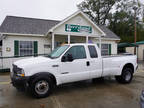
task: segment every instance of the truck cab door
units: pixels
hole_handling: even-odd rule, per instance
[[[87,69],[88,65],[87,67],[88,63],[87,65],[87,59],[86,55],[85,46],[81,45],[76,45],[78,46],[74,46],[69,49],[63,56],[61,61],[60,70],[60,78],[63,84],[64,83],[78,81],[82,80],[89,79],[89,71]]]
[[[99,57],[98,58],[98,54],[95,46],[93,45],[88,45],[88,49],[90,57],[89,60],[89,65],[88,69],[90,73],[90,78],[97,78],[102,76],[102,60],[101,56]]]

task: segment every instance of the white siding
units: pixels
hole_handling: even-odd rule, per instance
[[[15,40],[22,41],[38,41],[38,54],[44,54],[45,53],[44,50],[44,44],[51,44],[50,40],[48,38],[40,37],[25,36],[7,36],[6,39],[3,40],[3,56],[14,56],[14,42]],[[10,48],[11,50],[9,52],[5,50],[7,49],[5,48]]]
[[[45,53],[46,50],[44,50],[44,44],[51,44],[51,42],[48,38],[40,37],[24,36],[7,36],[3,41],[2,52],[3,50],[3,57],[10,57],[14,56],[14,42],[15,40],[22,41],[37,41],[38,43],[38,54],[50,53],[51,49],[47,50],[47,53],[46,51]],[[11,68],[13,62],[20,59],[25,58],[23,57],[19,58],[12,58],[4,59],[2,60],[4,61],[0,60],[1,66],[3,62],[3,68]],[[10,51],[9,52],[5,50],[7,49],[5,48],[10,48]]]
[[[144,44],[140,45],[139,46],[137,52],[138,50],[138,60],[144,60]],[[128,52],[132,54],[134,54],[134,47],[127,47],[126,50],[126,52]]]
[[[108,40],[103,40],[102,38],[101,44],[111,44],[111,54],[117,54],[117,42],[116,41]],[[92,40],[94,44],[95,42],[96,44],[99,43],[99,40],[96,38]]]
[[[77,36],[78,35],[84,36],[91,35],[99,35],[97,36],[101,35],[100,31],[93,26],[89,21],[88,22],[86,18],[85,18],[80,14],[77,15],[73,18],[69,20],[54,30],[54,33],[58,33],[59,35],[59,33],[64,34],[68,34]],[[92,33],[82,33],[70,32],[66,32],[65,29],[65,24],[71,24],[85,26],[91,26],[92,28]]]

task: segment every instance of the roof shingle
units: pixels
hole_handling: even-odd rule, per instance
[[[2,24],[0,28],[0,32],[7,33],[13,33],[28,34],[40,34],[42,35],[48,32],[48,30],[54,26],[55,25],[59,23],[61,21],[51,20],[38,19],[32,18],[19,17],[11,16],[7,16]]]
[[[32,18],[21,17],[11,16],[7,16],[0,27],[0,32],[3,33],[13,33],[28,34],[37,34],[42,35],[46,34],[49,30],[50,29],[54,26],[60,22],[61,21],[51,20],[40,19]],[[106,34],[105,38],[120,39],[119,37],[106,27],[101,25],[97,26]]]

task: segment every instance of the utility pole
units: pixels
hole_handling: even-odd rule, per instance
[[[134,18],[134,42],[135,44],[136,45],[137,38],[137,31],[136,26],[137,28],[136,21],[136,14],[137,8],[135,6],[134,8],[135,13]],[[134,53],[136,56],[136,46],[135,47],[134,49]]]

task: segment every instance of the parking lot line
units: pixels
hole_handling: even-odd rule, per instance
[[[5,85],[10,84],[10,81],[6,81],[8,82],[0,82],[0,85]]]

